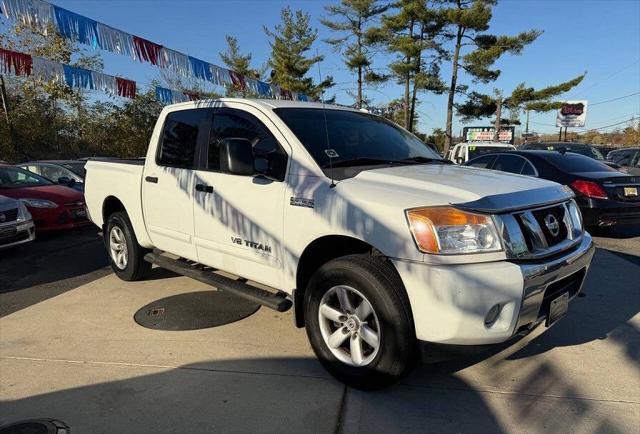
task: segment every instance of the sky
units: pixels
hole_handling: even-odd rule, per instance
[[[587,75],[580,85],[562,96],[563,100],[583,99],[589,101],[586,128],[601,128],[640,116],[640,0],[501,0],[494,9],[490,32],[496,34],[514,34],[531,29],[540,29],[545,32],[519,56],[504,55],[495,65],[502,72],[498,80],[488,85],[475,84],[463,76],[458,82],[471,85],[469,89],[487,93],[497,88],[508,94],[520,82],[538,88],[568,80],[586,71]],[[276,0],[53,0],[52,3],[125,31],[218,65],[223,65],[218,53],[226,49],[225,34],[236,36],[242,51],[252,53],[256,68],[269,58],[270,48],[262,26],[273,28],[280,20],[280,10],[287,5],[308,12],[319,34],[314,49],[326,57],[320,66],[322,75],[332,75],[337,85],[326,94],[335,94],[339,103],[350,104],[354,101],[346,92],[355,89],[355,77],[345,66],[340,55],[321,40],[335,35],[320,24],[319,18],[326,16],[324,8],[331,1],[319,0],[280,1]],[[105,62],[104,72],[132,79],[143,85],[160,76],[158,68],[116,54],[102,51]],[[434,128],[444,128],[446,116],[446,95],[422,94],[418,111],[420,117],[419,130],[428,133]],[[542,133],[557,132],[554,113],[531,113],[529,130]],[[365,92],[376,104],[380,105],[401,95],[401,87],[392,83]],[[384,69],[392,58],[389,54],[377,57],[374,67]],[[449,80],[450,66],[446,63],[442,65],[443,78]],[[463,125],[456,119],[453,130],[458,133]],[[467,125],[489,125],[488,119]],[[623,124],[602,129],[606,131],[626,126]],[[314,68],[311,75],[317,81],[319,72]]]

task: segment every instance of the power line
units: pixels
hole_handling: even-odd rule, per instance
[[[594,130],[598,130],[605,129],[610,127],[619,125],[634,121],[635,120],[640,119],[640,117],[633,117],[629,119],[628,120],[612,124],[596,128],[588,128],[587,130],[591,131]]]
[[[589,104],[590,107],[594,106],[623,99],[632,96],[640,94],[640,91],[638,91],[627,95],[611,99]]]
[[[585,91],[586,91],[598,86],[604,82],[624,71],[640,62],[640,59],[638,59],[632,63],[627,65],[613,73],[596,83],[581,90],[577,93],[573,95],[581,95],[585,93]]]

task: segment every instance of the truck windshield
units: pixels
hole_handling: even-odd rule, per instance
[[[418,164],[436,161],[443,161],[439,155],[413,135],[405,131],[386,119],[365,113],[344,110],[308,108],[281,108],[274,111],[292,131],[321,168],[329,167],[329,156],[333,165],[344,167],[350,165],[384,165],[389,163],[406,164]],[[328,143],[324,125],[325,113],[328,130]]]

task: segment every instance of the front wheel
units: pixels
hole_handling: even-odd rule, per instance
[[[313,276],[305,292],[305,318],[307,334],[316,355],[328,371],[342,382],[361,389],[374,389],[384,387],[398,380],[413,367],[415,348],[415,333],[409,305],[401,280],[391,265],[384,260],[366,255],[351,255],[333,260],[322,266]]]
[[[126,281],[142,280],[148,274],[151,269],[152,265],[144,260],[144,255],[149,251],[139,245],[130,221],[126,213],[122,212],[115,212],[109,216],[107,224],[106,237],[105,241],[109,255],[111,267],[118,277]]]

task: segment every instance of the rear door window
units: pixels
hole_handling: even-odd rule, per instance
[[[199,132],[203,122],[206,118],[208,111],[207,109],[191,109],[172,112],[168,114],[165,120],[161,142],[156,161],[158,165],[179,168],[193,168]]]
[[[517,156],[511,155],[500,155],[494,165],[493,169],[511,173],[520,174],[523,168],[525,161],[523,158]]]

